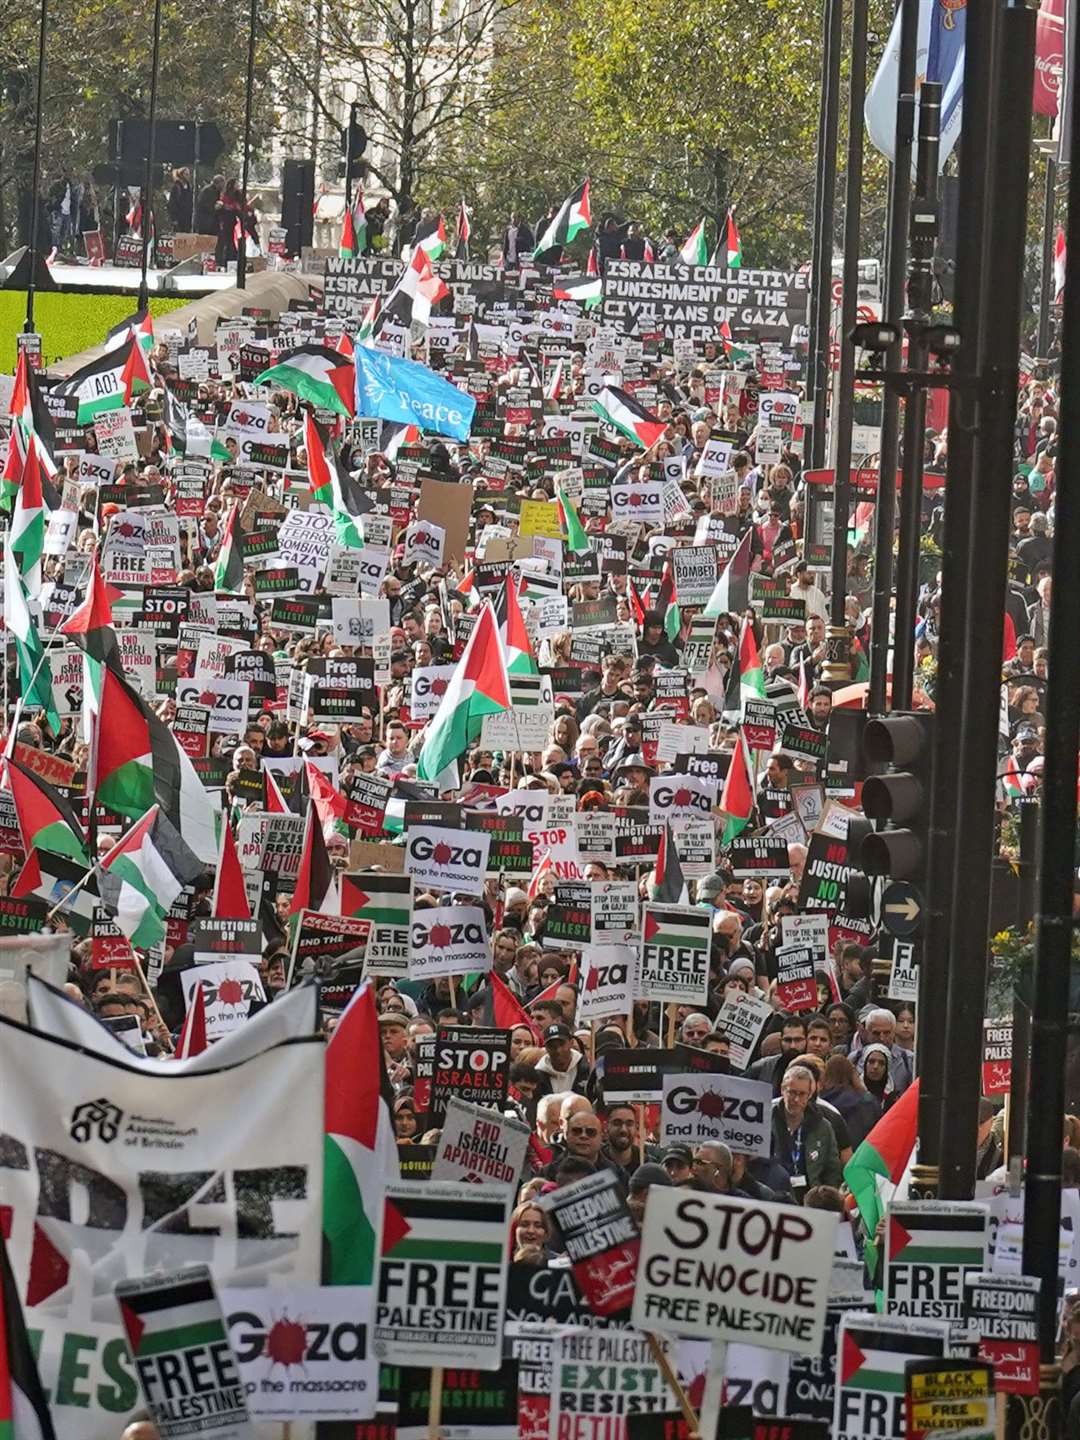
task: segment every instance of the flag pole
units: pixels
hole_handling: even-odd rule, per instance
[[[443,1380],[444,1376],[443,1366],[436,1366],[431,1368],[431,1381],[429,1389],[428,1420],[428,1440],[440,1440],[442,1412]]]
[[[699,1434],[699,1419],[685,1391],[682,1386],[665,1350],[654,1333],[648,1332],[646,1338],[654,1360],[675,1397],[684,1418],[692,1434]]]

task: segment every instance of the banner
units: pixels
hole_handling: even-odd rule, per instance
[[[736,336],[749,334],[758,341],[772,339],[787,343],[805,326],[809,291],[809,271],[730,270],[711,266],[680,266],[613,260],[607,263],[604,280],[604,319],[626,332],[660,332],[667,340],[717,341],[725,321]]]
[[[450,1096],[431,1174],[431,1180],[484,1185],[488,1191],[503,1192],[513,1199],[522,1173],[531,1132],[529,1126],[509,1115],[467,1103],[456,1096]]]
[[[0,1088],[6,1144],[0,1155],[4,1199],[11,1207],[10,1258],[30,1331],[40,1333],[39,1369],[50,1393],[58,1440],[115,1440],[139,1402],[113,1289],[122,1280],[191,1263],[208,1264],[216,1285],[265,1285],[283,1297],[292,1287],[318,1283],[321,1256],[324,1042],[313,1036],[276,1045],[225,1069],[177,1072],[177,1062],[142,1061],[131,1053],[119,1064],[0,1019]],[[74,1195],[95,1196],[89,1208],[71,1204]],[[52,1256],[46,1271],[40,1268],[43,1242]]]
[[[772,1089],[771,1084],[723,1075],[669,1075],[663,1077],[660,1141],[662,1145],[684,1144],[694,1146],[706,1141],[718,1141],[745,1155],[769,1157],[771,1150]]]
[[[632,1315],[635,1326],[657,1333],[741,1342],[802,1354],[816,1354],[822,1345],[837,1216],[833,1213],[658,1187],[650,1192],[642,1235],[641,1259]]]
[[[507,1274],[508,1198],[469,1186],[415,1180],[387,1185],[375,1321],[375,1350],[383,1361],[429,1365],[457,1364],[486,1372],[500,1369]]]
[[[142,1394],[162,1440],[194,1440],[209,1435],[218,1440],[250,1440],[253,1434],[245,1401],[245,1392],[228,1339],[223,1312],[208,1268],[203,1264],[169,1274],[156,1274],[118,1283],[115,1293]]]
[[[464,442],[468,440],[476,403],[474,398],[440,377],[423,365],[396,357],[366,346],[358,346],[354,357],[356,372],[356,412],[358,417],[371,417],[407,425],[416,425],[427,431]]]

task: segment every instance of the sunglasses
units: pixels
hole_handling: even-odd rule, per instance
[[[573,1135],[591,1137],[599,1136],[600,1132],[599,1128],[587,1127],[572,1127],[567,1131],[568,1135]]]

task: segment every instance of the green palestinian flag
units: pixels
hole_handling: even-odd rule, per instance
[[[406,927],[411,923],[412,909],[412,876],[394,875],[372,871],[345,873],[341,880],[341,915],[353,918],[361,918],[376,924]]]

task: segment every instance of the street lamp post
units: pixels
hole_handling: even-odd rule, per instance
[[[819,257],[818,268],[812,275],[811,312],[813,344],[808,360],[810,379],[808,389],[813,398],[814,412],[810,440],[811,468],[821,468],[825,458],[826,424],[828,385],[829,328],[835,217],[836,162],[843,39],[843,0],[826,0],[823,35],[825,51],[822,78],[822,122],[819,128],[819,166],[815,200],[815,248]]]
[[[157,99],[160,61],[160,43],[162,0],[155,0],[154,9],[151,80],[149,107],[147,152],[143,183],[141,275],[138,296],[138,310],[145,310],[149,305],[148,272],[151,230],[153,226],[153,175],[156,145]]]
[[[43,116],[43,104],[47,25],[47,0],[41,0],[40,6],[38,59],[35,104],[35,129],[29,247],[29,270],[24,331],[29,334],[34,331],[34,306],[38,257],[39,198]]]
[[[247,214],[254,82],[257,9],[257,0],[250,0],[249,16],[245,108],[242,170],[240,232],[237,247],[237,289],[246,289],[247,253]]]

